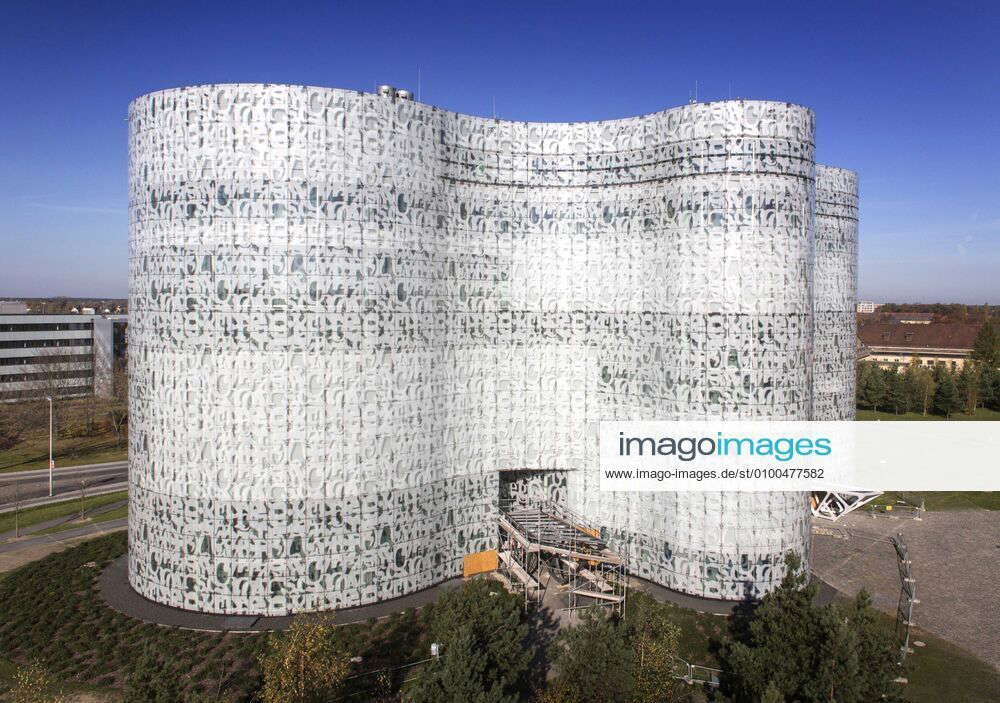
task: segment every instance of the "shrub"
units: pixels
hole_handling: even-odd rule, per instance
[[[266,651],[261,657],[260,661],[264,684],[259,695],[264,703],[324,703],[338,696],[350,669],[349,656],[332,642],[332,622],[318,618],[300,618],[295,620],[287,631],[271,634]]]

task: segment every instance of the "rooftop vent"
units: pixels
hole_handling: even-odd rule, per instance
[[[377,94],[383,97],[387,97],[391,99],[396,96],[396,91],[394,87],[390,85],[384,84],[386,85],[379,85],[376,90]]]
[[[406,100],[413,101],[413,93],[408,90],[402,89],[397,91],[396,92],[396,97],[401,100]]]

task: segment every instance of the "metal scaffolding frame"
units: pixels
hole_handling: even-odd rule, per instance
[[[518,504],[513,501],[500,501],[498,513],[499,548],[498,563],[501,580],[509,587],[524,593],[525,605],[541,601],[551,583],[566,596],[566,606],[560,610],[571,611],[593,607],[605,607],[624,617],[627,581],[625,560],[609,548],[599,535],[599,530],[591,526],[582,518],[556,503],[540,502],[529,505]]]

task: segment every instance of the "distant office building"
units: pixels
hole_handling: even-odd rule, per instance
[[[29,310],[27,305],[19,301],[0,301],[0,315],[11,314],[26,314]]]
[[[112,392],[112,375],[116,353],[116,338],[122,340],[119,348],[124,351],[124,319],[115,320],[108,317],[76,314],[50,315],[0,314],[0,401],[7,402],[48,396],[71,397],[94,393],[100,396],[110,396]]]
[[[857,313],[874,313],[877,307],[875,303],[870,301],[862,301],[857,303],[856,310]]]
[[[876,362],[882,368],[902,369],[918,357],[923,366],[944,366],[954,370],[960,370],[971,356],[974,342],[981,326],[977,323],[911,323],[876,322],[860,326],[859,339],[871,351],[865,360]]]

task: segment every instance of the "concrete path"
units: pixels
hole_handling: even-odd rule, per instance
[[[213,631],[258,632],[285,629],[291,622],[291,616],[251,616],[206,614],[163,605],[144,598],[131,588],[127,578],[127,555],[115,559],[100,576],[101,593],[108,605],[126,615],[146,622],[188,629]],[[337,626],[381,618],[412,608],[419,608],[435,601],[443,592],[460,587],[463,582],[463,578],[454,578],[416,593],[369,605],[332,611]]]

